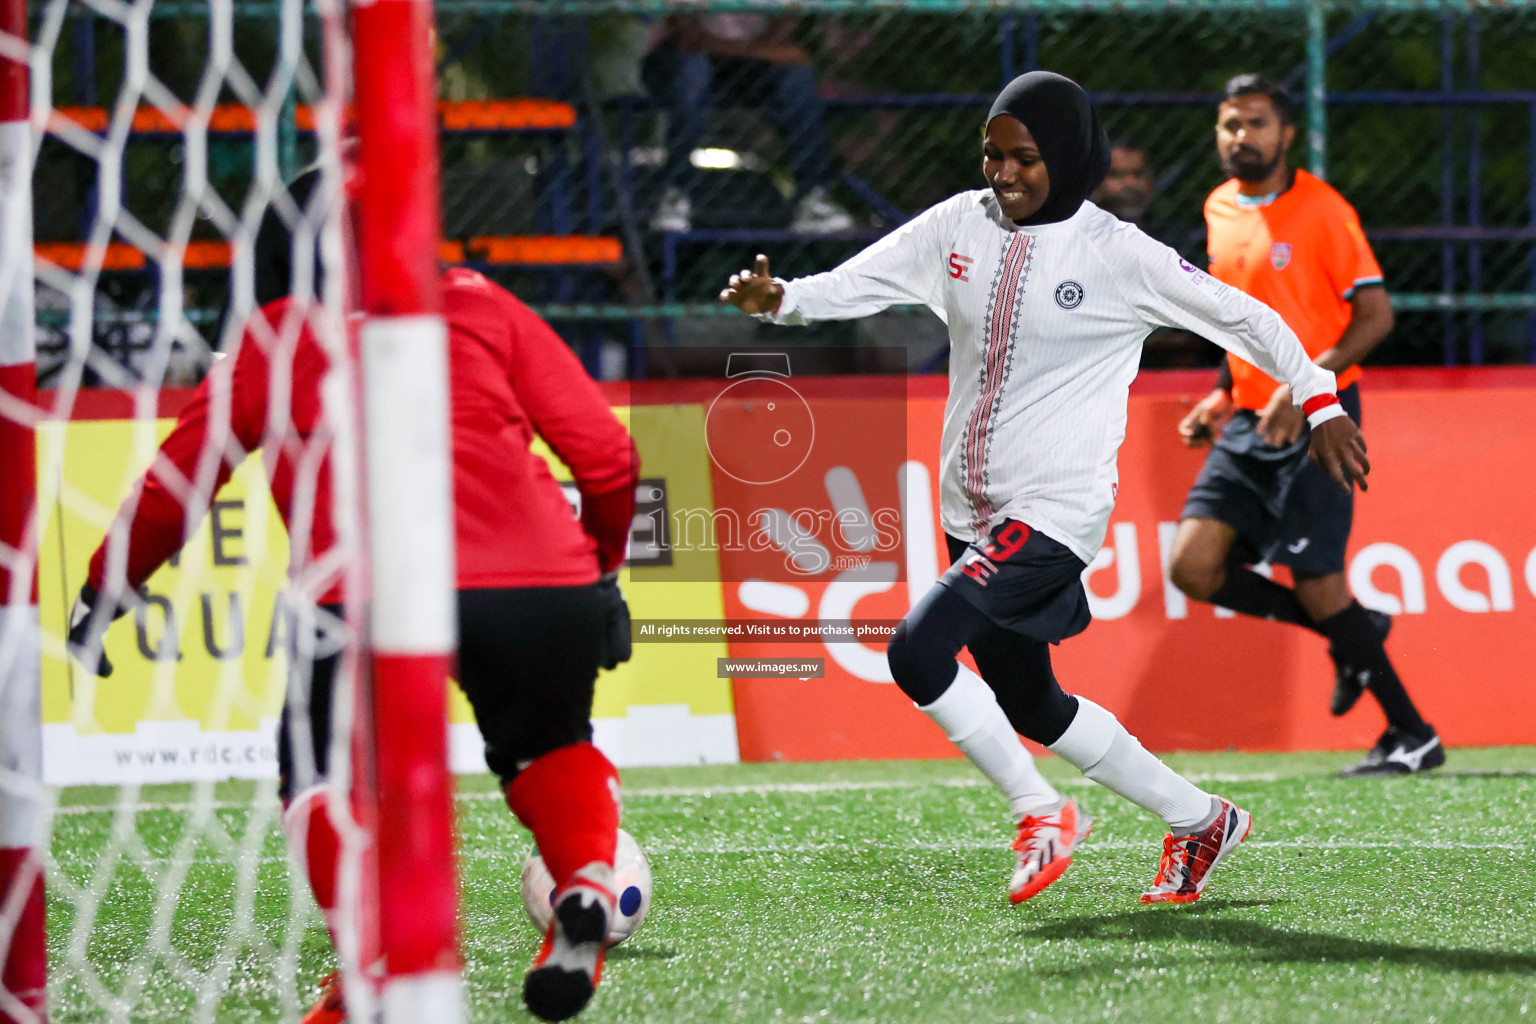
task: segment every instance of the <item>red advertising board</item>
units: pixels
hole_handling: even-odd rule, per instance
[[[1347,570],[1362,603],[1396,614],[1389,650],[1424,714],[1451,746],[1536,742],[1536,692],[1530,670],[1536,637],[1536,369],[1451,371],[1373,370],[1362,385],[1366,433],[1374,470],[1369,493],[1358,496]],[[1293,627],[1230,616],[1184,599],[1166,583],[1166,546],[1204,454],[1180,446],[1174,425],[1211,384],[1208,372],[1145,375],[1133,388],[1127,439],[1121,452],[1119,499],[1105,547],[1088,578],[1096,622],[1053,652],[1061,684],[1112,709],[1149,747],[1161,750],[1273,750],[1361,748],[1373,742],[1384,723],[1369,698],[1342,720],[1326,713],[1333,675],[1323,639]],[[893,468],[886,452],[870,465],[849,437],[900,417],[877,401],[850,397],[820,403],[830,449],[811,455],[795,498],[811,508],[830,504],[822,482],[839,466],[880,502],[901,502],[902,549],[859,567],[813,573],[791,583],[752,578],[722,556],[725,610],[730,618],[788,617],[898,619],[945,564],[937,517],[938,451],[944,396],[943,379],[912,379],[904,406],[908,461]],[[731,656],[826,657],[825,679],[738,679],[733,683],[742,760],[952,756],[954,750],[888,679],[881,644],[731,642]],[[716,466],[717,502],[732,492]]]

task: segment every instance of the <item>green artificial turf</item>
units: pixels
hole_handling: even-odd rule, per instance
[[[1255,813],[1254,835],[1223,864],[1200,903],[1143,907],[1136,899],[1155,874],[1163,826],[1051,758],[1042,765],[1098,822],[1069,872],[1046,893],[1017,908],[1006,901],[1010,836],[1003,803],[964,762],[846,763],[625,771],[625,824],[648,851],[656,879],[651,915],[634,939],[612,951],[603,984],[582,1020],[596,1022],[992,1022],[1347,1021],[1526,1022],[1536,1001],[1536,748],[1452,751],[1448,768],[1419,778],[1344,781],[1334,774],[1347,754],[1171,756],[1174,766]],[[129,819],[112,814],[113,791],[66,791],[54,827],[55,878],[50,900],[54,1021],[293,1020],[314,979],[335,965],[318,918],[292,880],[269,802],[251,810],[251,786],[217,786],[210,828],[189,827],[188,787],[145,787],[137,799],[162,806]],[[520,982],[538,942],[521,909],[517,877],[531,839],[504,810],[488,777],[462,783],[463,931],[470,1018],[479,1024],[530,1019],[520,1007]],[[90,929],[75,926],[87,892],[102,892]],[[115,868],[102,866],[103,849],[123,854]],[[102,1002],[122,999],[117,1019]]]

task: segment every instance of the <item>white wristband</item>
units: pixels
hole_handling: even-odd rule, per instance
[[[1308,421],[1311,427],[1315,429],[1328,420],[1347,415],[1340,403],[1333,402],[1307,415]]]

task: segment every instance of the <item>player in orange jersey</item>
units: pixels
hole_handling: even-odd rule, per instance
[[[1179,425],[1187,445],[1213,447],[1187,501],[1173,546],[1171,579],[1184,594],[1247,614],[1298,625],[1326,636],[1337,672],[1331,712],[1342,716],[1368,688],[1386,715],[1388,728],[1362,762],[1344,770],[1346,775],[1407,774],[1442,765],[1446,757],[1434,729],[1422,720],[1384,649],[1392,620],[1355,602],[1343,573],[1354,497],[1308,459],[1308,424],[1287,387],[1230,354],[1217,386]],[[1211,275],[1271,305],[1293,329],[1317,364],[1336,373],[1340,403],[1360,422],[1359,363],[1391,332],[1393,316],[1379,267],[1351,205],[1322,179],[1290,166],[1285,153],[1296,135],[1284,91],[1258,74],[1230,79],[1217,112],[1216,141],[1227,179],[1205,203]],[[1294,590],[1264,577],[1249,566],[1261,562],[1287,565],[1294,576]]]

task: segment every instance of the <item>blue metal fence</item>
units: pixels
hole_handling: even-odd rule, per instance
[[[541,134],[506,127],[459,131],[444,140],[445,207],[451,221],[495,220],[503,233],[612,236],[623,258],[601,265],[487,266],[550,316],[597,370],[643,373],[642,347],[739,326],[712,299],[725,275],[766,246],[796,273],[830,265],[928,204],[975,183],[970,128],[999,85],[1023,70],[1048,65],[1089,85],[1111,129],[1135,133],[1158,165],[1170,242],[1195,255],[1202,247],[1199,201],[1218,178],[1208,133],[1220,81],[1238,70],[1266,70],[1294,88],[1305,110],[1303,163],[1333,180],[1357,206],[1388,275],[1401,327],[1378,361],[1476,363],[1536,360],[1536,78],[1528,69],[1536,33],[1532,5],[1450,0],[1114,0],[1019,0],[981,4],[949,0],[688,0],[437,0],[443,82],[482,99],[526,95],[566,101],[579,113],[573,126]],[[785,219],[732,224],[726,216],[682,230],[654,228],[658,150],[668,102],[637,85],[615,91],[594,80],[603,57],[595,29],[621,24],[633,39],[671,15],[774,15],[789,11],[799,18],[794,41],[818,71],[828,137],[839,165],[827,191],[853,218],[837,231],[793,231]],[[115,31],[97,8],[80,5],[55,52],[55,105],[93,106],[106,94],[112,59],[100,33]],[[794,139],[771,139],[749,109],[724,104],[709,123],[790,202],[798,191],[785,182]],[[158,21],[208,16],[205,3],[161,0],[149,12]],[[259,28],[276,5],[235,2],[240,24]],[[306,144],[289,123],[285,170],[301,160]],[[129,195],[153,191],[129,172]],[[188,321],[218,321],[206,308]]]

